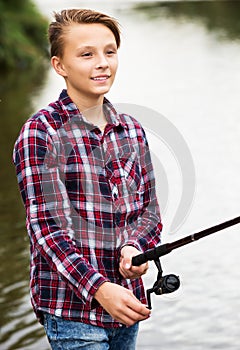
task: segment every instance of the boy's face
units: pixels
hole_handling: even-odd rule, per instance
[[[61,58],[54,56],[52,59],[52,64],[58,74],[59,74],[65,78],[69,95],[79,98],[90,99],[97,99],[107,93],[112,85],[114,80],[118,65],[117,48],[115,37],[109,28],[101,24],[94,23],[92,24],[73,24],[68,27],[64,36],[64,42],[63,57]]]

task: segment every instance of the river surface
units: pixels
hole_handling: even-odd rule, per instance
[[[164,224],[163,242],[168,242],[240,215],[240,98],[240,27],[239,23],[240,3],[229,1],[170,2],[140,3],[135,1],[121,2],[105,2],[49,0],[36,0],[36,4],[50,20],[53,11],[68,7],[85,7],[103,11],[117,18],[122,26],[122,45],[119,53],[120,65],[115,84],[108,96],[111,101],[137,115],[146,129],[156,170],[158,195]],[[171,295],[152,297],[153,308],[151,318],[141,324],[137,349],[182,350],[239,350],[240,318],[240,229],[238,225],[176,250],[161,259],[165,273],[175,273],[181,277],[181,289]],[[0,113],[1,117],[0,142],[1,171],[0,176],[0,219],[1,247],[0,281],[1,285],[0,302],[1,350],[48,350],[49,346],[41,326],[36,321],[29,302],[28,273],[29,255],[24,213],[18,191],[11,156],[13,145],[21,126],[30,114],[57,98],[65,83],[50,69],[33,76],[29,73],[5,77],[0,82]],[[156,268],[152,265],[145,279],[146,286],[151,288],[156,276]]]

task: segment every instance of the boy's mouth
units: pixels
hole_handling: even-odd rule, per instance
[[[97,75],[99,76],[91,77],[92,80],[97,81],[104,81],[110,78],[110,75]]]

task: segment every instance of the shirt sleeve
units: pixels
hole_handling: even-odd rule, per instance
[[[161,237],[162,225],[159,205],[156,194],[156,189],[154,172],[148,142],[144,131],[141,127],[141,141],[139,144],[139,159],[141,171],[141,184],[137,193],[138,199],[141,204],[141,212],[137,219],[126,227],[127,232],[124,236],[129,238],[124,240],[121,248],[126,245],[132,245],[142,252],[155,247],[161,242]]]
[[[95,293],[101,284],[109,280],[95,270],[76,245],[73,236],[73,227],[71,219],[71,205],[67,193],[64,181],[62,181],[58,158],[59,154],[56,148],[57,142],[53,142],[54,130],[49,126],[38,120],[31,120],[25,124],[15,145],[13,159],[16,169],[19,186],[26,211],[26,219],[28,232],[33,249],[37,250],[53,270],[55,270],[74,292],[84,303],[91,302]]]

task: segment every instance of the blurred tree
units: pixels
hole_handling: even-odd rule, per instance
[[[31,0],[23,0],[19,1],[13,0],[0,0],[0,72],[7,71],[14,69],[26,69],[37,65],[43,61],[44,56],[47,57],[47,50],[48,46],[46,33],[48,24],[46,19],[40,14],[38,12]]]

